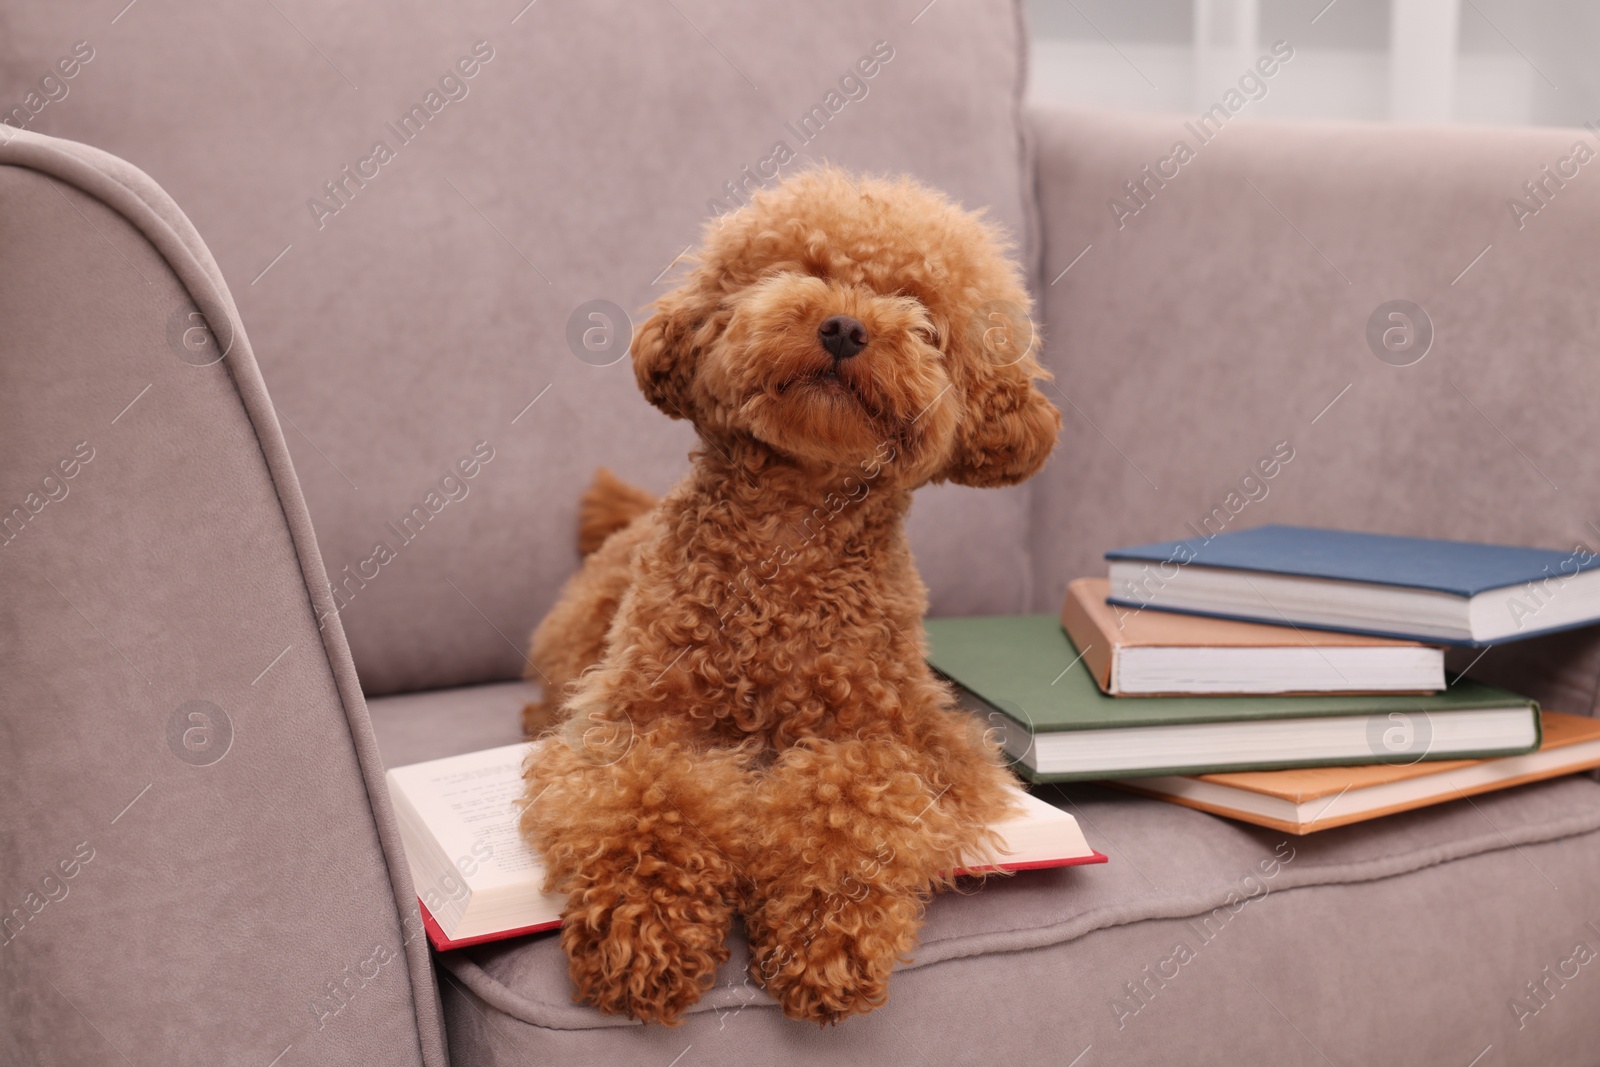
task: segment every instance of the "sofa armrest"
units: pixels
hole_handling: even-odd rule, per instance
[[[8,1006],[0,1062],[115,1062],[133,1056],[165,1063],[270,1062],[293,1047],[294,1062],[446,1063],[433,976],[358,682],[328,597],[311,525],[265,388],[221,274],[187,219],[150,179],[126,163],[87,147],[0,127],[0,455],[0,732],[0,809],[7,813],[0,851],[0,997]]]
[[[1035,484],[1031,535],[1037,610],[1057,610],[1070,578],[1104,572],[1103,552],[1116,546],[1280,522],[1562,548],[1600,548],[1600,528],[1587,487],[1600,483],[1600,452],[1582,447],[1600,390],[1600,317],[1595,314],[1592,234],[1600,224],[1600,177],[1596,137],[1590,130],[1279,123],[1174,117],[1038,108],[1027,116],[1035,145],[1044,253],[1042,312],[1047,359],[1066,424],[1058,455]],[[1592,713],[1600,667],[1600,628],[1496,647],[1477,662],[1473,673],[1527,693],[1558,710]]]

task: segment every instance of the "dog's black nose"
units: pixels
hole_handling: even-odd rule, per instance
[[[825,320],[820,326],[818,332],[821,345],[836,359],[845,359],[853,356],[866,347],[868,342],[868,334],[862,323],[850,316],[836,315]]]

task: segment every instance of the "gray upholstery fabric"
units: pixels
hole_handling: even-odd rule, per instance
[[[697,1065],[1069,1062],[1092,1047],[1080,1062],[1195,1065],[1369,1063],[1462,1067],[1492,1044],[1495,1063],[1549,1066],[1591,1064],[1600,990],[1572,960],[1575,944],[1600,941],[1590,928],[1600,870],[1600,787],[1580,777],[1295,840],[1173,806],[1084,787],[1056,796],[1078,814],[1093,845],[1112,857],[1106,867],[1023,874],[933,901],[917,961],[896,974],[885,1009],[827,1030],[786,1020],[766,996],[744,984],[742,945],[682,1028],[640,1027],[570,1005],[560,944],[553,935],[445,954],[443,993],[455,1067],[538,1062],[598,1064],[667,1063],[687,1048]],[[1548,985],[1547,1005],[1531,999],[1523,983],[1546,980],[1546,967],[1564,969],[1571,981]],[[1520,1017],[1508,1004],[1518,997],[1539,1010]]]
[[[344,623],[366,691],[381,693],[517,677],[525,639],[575,565],[575,501],[598,464],[658,490],[684,472],[692,435],[640,399],[626,361],[602,368],[579,361],[566,344],[567,319],[583,302],[606,298],[633,314],[672,283],[668,265],[697,238],[711,199],[786,142],[798,159],[826,159],[864,170],[911,171],[1029,238],[1031,168],[1018,135],[1020,27],[1011,0],[946,0],[917,17],[927,1],[745,4],[468,0],[450,3],[138,3],[110,25],[64,4],[10,3],[0,33],[0,100],[19,100],[82,38],[95,54],[32,121],[36,130],[98,145],[151,172],[196,221],[234,288],[256,343],[334,581],[349,588]],[[939,612],[1018,611],[1026,601],[1031,562],[1021,553],[991,550],[1024,540],[1028,490],[925,492],[915,508],[912,537]],[[495,457],[406,544],[390,530],[481,440]],[[389,128],[432,89],[438,109],[407,144]],[[839,109],[807,144],[790,130],[833,92]],[[360,185],[348,178],[382,139],[395,155]],[[347,203],[331,216],[307,207],[337,179]],[[863,80],[857,66],[881,41],[893,56]],[[397,552],[394,561],[359,572],[380,540]],[[439,84],[464,59],[474,76]]]
[[[1055,611],[1071,578],[1103,571],[1102,552],[1118,545],[1189,535],[1220,506],[1228,528],[1282,522],[1547,546],[1600,548],[1591,488],[1600,481],[1600,453],[1580,445],[1600,396],[1594,234],[1600,223],[1600,185],[1586,172],[1547,189],[1548,205],[1517,223],[1510,201],[1538,204],[1522,187],[1593,141],[1586,131],[1231,124],[1160,188],[1144,177],[1182,139],[1197,141],[1178,118],[1049,111],[1033,114],[1045,248],[1047,354],[1067,420],[1060,447],[1071,459],[1035,482],[1033,609]],[[1556,709],[1590,713],[1600,672],[1600,628],[1494,648],[1474,673],[1529,692]],[[1364,333],[1379,305],[1398,298],[1419,304],[1433,323],[1432,349],[1412,366],[1392,366],[1374,356]],[[1241,489],[1241,480],[1282,441],[1294,452],[1274,477]],[[1145,180],[1147,206],[1118,221],[1109,202],[1135,205],[1123,183]]]
[[[0,547],[0,917],[0,1063],[249,1062],[444,1064],[434,986],[412,913],[412,895],[354,670],[336,619],[318,633],[319,558],[304,503],[246,337],[215,265],[188,221],[148,178],[103,152],[0,128],[0,500],[6,507]],[[203,364],[219,338],[229,347],[225,361]]]
[[[573,1004],[557,938],[542,936],[444,954],[439,970],[455,1067],[529,1062],[601,1064],[667,1063],[686,1048],[703,1064],[918,1062],[961,1064],[1037,1059],[1065,1063],[1092,1044],[1096,1062],[1218,1064],[1398,1063],[1460,1067],[1492,1043],[1499,1064],[1589,1064],[1600,988],[1580,979],[1548,987],[1548,1006],[1529,999],[1524,983],[1546,981],[1581,941],[1600,952],[1600,936],[1589,929],[1600,881],[1600,784],[1580,777],[1504,792],[1296,839],[1175,806],[1087,786],[1043,793],[1075,814],[1092,844],[1110,857],[1109,865],[994,879],[973,894],[941,896],[930,905],[922,950],[895,978],[889,1007],[827,1031],[785,1020],[769,998],[743,981],[744,945],[736,934],[718,984],[679,1029],[640,1027]],[[514,683],[374,699],[373,723],[390,764],[463,749],[462,738],[505,744],[504,723],[529,690]]]
[[[521,681],[374,698],[368,703],[371,723],[385,766],[393,767],[511,744],[521,740],[520,708],[539,693],[538,687]]]

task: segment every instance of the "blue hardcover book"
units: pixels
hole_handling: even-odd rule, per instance
[[[1600,622],[1600,557],[1580,544],[1568,551],[1396,536],[1295,526],[1272,525],[1200,538],[1153,543],[1109,552],[1112,604],[1124,608],[1153,609],[1406,638],[1477,647]]]

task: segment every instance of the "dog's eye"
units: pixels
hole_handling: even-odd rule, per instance
[[[913,333],[925,343],[939,350],[941,339],[938,329],[931,325],[922,325],[914,328]]]

